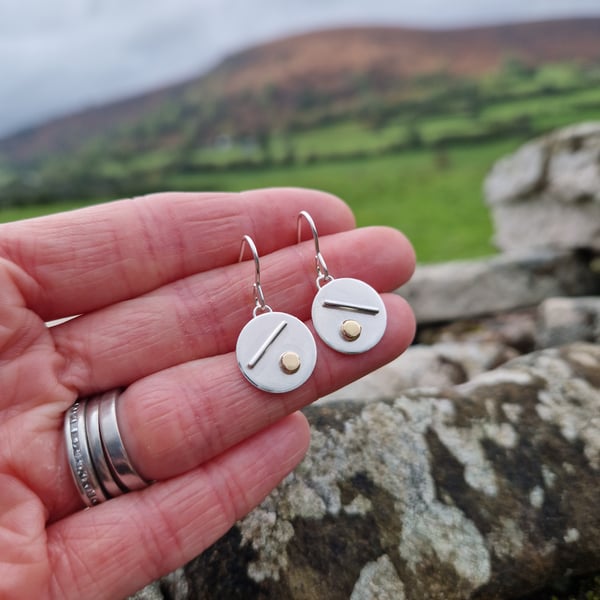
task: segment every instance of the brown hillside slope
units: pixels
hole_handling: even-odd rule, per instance
[[[316,90],[320,93],[347,94],[361,77],[368,77],[371,84],[389,87],[423,75],[441,73],[458,76],[477,76],[497,70],[510,56],[532,65],[565,60],[576,60],[587,63],[600,60],[600,17],[448,30],[420,30],[392,27],[353,28],[313,32],[265,44],[230,56],[208,74],[181,84],[58,119],[0,141],[0,152],[12,162],[30,161],[53,153],[74,152],[87,140],[99,134],[114,132],[123,125],[130,125],[162,110],[166,103],[184,105],[188,111],[209,101],[219,108],[217,119],[244,122],[257,115],[257,106],[246,100],[269,90],[277,92],[275,107],[288,113],[299,109],[295,97],[304,90]],[[269,111],[262,118],[277,121],[278,115]]]
[[[356,28],[316,32],[274,42],[250,49],[226,59],[213,74],[226,84],[225,92],[237,92],[247,89],[259,89],[269,84],[283,85],[287,82],[308,78],[331,86],[347,73],[362,73],[376,70],[387,73],[391,77],[409,78],[429,73],[446,72],[452,75],[478,76],[498,69],[508,57],[516,57],[531,65],[573,59],[585,61],[600,60],[600,20],[591,18],[448,30],[417,30],[398,28]]]

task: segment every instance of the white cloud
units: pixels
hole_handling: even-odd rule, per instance
[[[599,0],[493,0],[421,0],[417,3],[401,0],[203,0],[54,0],[48,3],[37,0],[0,0],[0,135],[52,116],[182,79],[206,69],[225,54],[264,40],[310,29],[340,25],[377,23],[434,27],[567,16],[600,14]]]

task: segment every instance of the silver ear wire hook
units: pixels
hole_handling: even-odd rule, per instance
[[[256,387],[269,393],[282,393],[290,391],[305,383],[312,373],[316,364],[317,350],[313,335],[306,325],[298,318],[285,312],[274,311],[265,302],[260,279],[260,262],[256,246],[250,236],[244,234],[241,246],[239,262],[243,260],[246,243],[253,255],[255,270],[255,279],[253,284],[255,305],[253,311],[253,318],[249,320],[240,332],[236,344],[236,357],[239,369],[245,378]]]
[[[304,217],[308,223],[312,234],[315,246],[315,264],[317,273],[316,284],[318,289],[321,289],[322,285],[334,280],[334,277],[330,275],[325,261],[320,251],[319,244],[319,238],[315,223],[310,214],[307,211],[303,210],[298,214],[297,223],[297,242],[300,243],[302,236],[302,217]]]
[[[247,244],[252,254],[255,266],[255,281],[253,285],[255,305],[253,312],[253,317],[256,317],[260,313],[273,312],[270,306],[266,304],[260,280],[260,264],[258,252],[255,244],[251,237],[247,235],[244,235],[241,243],[240,254],[238,262],[242,262],[244,254],[245,246]]]
[[[304,210],[298,214],[297,227],[298,242],[301,242],[302,224],[302,217],[309,223],[315,246],[315,259],[317,274],[317,292],[313,300],[311,311],[313,325],[318,336],[333,349],[346,354],[356,354],[367,351],[380,341],[385,331],[387,320],[385,305],[376,290],[361,280],[347,277],[335,279],[330,275],[320,251],[317,229],[313,220],[309,213]]]

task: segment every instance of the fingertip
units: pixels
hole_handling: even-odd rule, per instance
[[[321,235],[354,229],[356,225],[354,214],[348,204],[336,195],[322,190],[296,187],[272,187],[245,191],[240,194],[244,197],[252,200],[258,197],[272,201],[273,205],[279,204],[292,205],[296,211],[307,210],[314,219],[319,233]]]
[[[388,318],[389,326],[387,334],[396,340],[397,345],[398,355],[402,353],[413,342],[416,332],[416,319],[413,311],[406,299],[399,295],[394,293],[386,293],[383,297],[389,315],[393,315],[393,318]]]
[[[415,252],[408,238],[399,230],[385,226],[370,226],[350,232],[343,232],[323,239],[323,252],[330,270],[336,276],[354,276],[362,279],[379,291],[384,292],[394,291],[410,279],[415,269]]]
[[[335,194],[322,190],[308,188],[304,189],[294,188],[304,193],[308,193],[311,197],[311,202],[319,203],[323,208],[327,216],[334,217],[336,226],[333,231],[349,230],[356,228],[356,218],[351,208],[345,201]],[[323,222],[322,233],[324,234],[328,233],[327,225],[327,220]]]
[[[416,252],[412,243],[406,235],[401,231],[396,229],[392,229],[398,237],[398,244],[401,248],[404,259],[403,266],[404,266],[403,275],[403,280],[400,286],[411,279],[415,272],[417,259]]]
[[[382,255],[381,261],[387,260],[397,265],[396,277],[391,287],[383,291],[389,291],[393,290],[407,282],[413,276],[416,266],[416,254],[413,245],[403,232],[395,228],[387,226],[375,226],[368,228],[374,230],[373,238],[376,239]]]
[[[281,431],[282,437],[285,437],[286,445],[285,453],[288,457],[289,470],[292,470],[302,460],[308,449],[310,444],[310,426],[306,418],[301,412],[298,411],[285,417],[274,426],[279,427]]]

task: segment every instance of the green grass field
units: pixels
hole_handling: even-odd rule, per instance
[[[430,262],[487,255],[495,251],[491,244],[492,228],[488,210],[483,201],[482,184],[485,176],[496,159],[518,147],[519,141],[506,141],[452,149],[442,154],[429,151],[417,151],[381,157],[253,171],[203,176],[190,175],[175,177],[169,182],[172,189],[220,189],[239,190],[269,186],[299,186],[326,190],[344,199],[354,210],[359,226],[386,224],[400,229],[407,234],[415,246],[419,261]]]
[[[270,186],[295,186],[322,189],[340,196],[353,208],[360,226],[383,224],[399,228],[407,234],[415,246],[419,261],[428,262],[488,255],[495,252],[490,242],[492,231],[488,210],[484,204],[481,190],[484,177],[495,160],[519,146],[519,141],[505,141],[451,149],[443,154],[422,150],[378,157],[256,170],[177,176],[172,177],[164,182],[163,189],[178,190],[229,190],[233,191]],[[78,202],[22,208],[0,209],[0,221],[4,222],[79,207]]]

